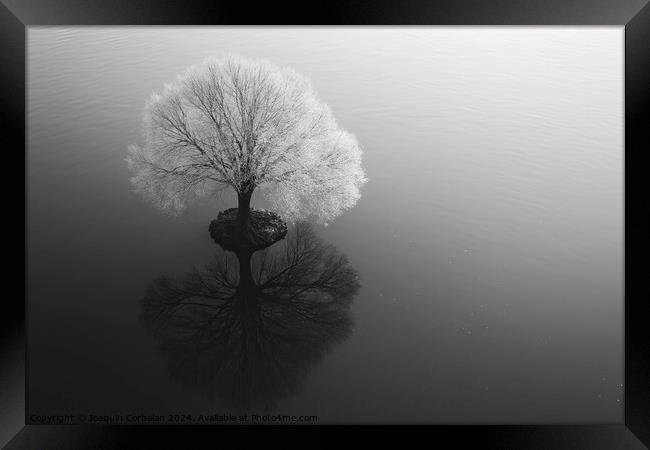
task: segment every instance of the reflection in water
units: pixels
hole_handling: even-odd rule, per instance
[[[332,346],[349,336],[352,326],[349,310],[352,301],[359,288],[357,272],[349,265],[347,258],[332,246],[322,242],[308,224],[300,223],[289,234],[287,240],[270,248],[254,253],[249,251],[219,252],[215,260],[202,270],[194,270],[178,281],[163,277],[154,281],[143,298],[141,319],[158,342],[163,353],[167,356],[170,375],[175,381],[193,388],[211,398],[219,398],[234,410],[271,409],[282,399],[297,391],[309,370]]]

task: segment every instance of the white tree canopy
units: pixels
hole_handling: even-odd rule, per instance
[[[266,61],[228,55],[222,59],[208,58],[202,63],[189,68],[172,83],[165,85],[161,94],[154,93],[145,105],[143,123],[144,145],[129,145],[128,165],[135,173],[131,180],[136,189],[166,211],[180,212],[191,199],[231,186],[239,196],[250,196],[255,188],[261,187],[269,199],[273,210],[289,221],[309,218],[321,223],[326,223],[355,204],[360,196],[360,187],[367,181],[361,163],[362,151],[353,135],[339,127],[330,109],[316,94],[309,79],[288,68],[281,68]]]

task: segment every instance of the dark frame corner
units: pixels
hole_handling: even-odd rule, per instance
[[[445,437],[461,443],[476,442],[477,448],[540,449],[562,448],[607,449],[641,449],[650,445],[650,329],[647,325],[648,310],[643,293],[643,268],[638,262],[646,253],[649,224],[643,207],[631,194],[643,189],[642,156],[650,147],[647,129],[650,119],[650,7],[648,0],[473,0],[442,1],[414,0],[395,2],[389,0],[333,2],[316,1],[308,8],[293,8],[287,3],[266,2],[258,7],[223,1],[199,2],[130,0],[68,0],[56,2],[45,0],[0,0],[0,59],[3,69],[0,73],[0,122],[3,128],[5,154],[16,155],[25,166],[25,182],[27,178],[26,154],[15,150],[25,147],[25,45],[27,27],[41,25],[125,25],[256,24],[461,25],[611,25],[625,27],[625,377],[625,423],[609,425],[517,426],[444,426],[418,427],[436,439]],[[212,427],[123,427],[27,425],[25,377],[26,347],[25,312],[26,282],[25,297],[5,295],[1,317],[0,350],[0,443],[10,449],[55,448],[166,448],[172,444],[203,440],[212,443],[216,433]],[[26,194],[22,201],[25,214],[25,243],[27,238]],[[6,191],[9,196],[9,177],[5,177]]]

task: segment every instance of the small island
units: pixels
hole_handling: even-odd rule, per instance
[[[210,222],[209,229],[211,238],[225,250],[234,251],[245,249],[252,251],[262,250],[285,238],[287,231],[287,225],[278,214],[271,211],[256,209],[250,209],[247,231],[242,233],[238,218],[238,208],[231,208],[219,213],[217,219]]]

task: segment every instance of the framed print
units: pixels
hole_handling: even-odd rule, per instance
[[[261,430],[315,432],[357,428],[416,431],[486,448],[645,448],[650,441],[650,356],[642,282],[646,221],[640,196],[649,102],[650,8],[643,0],[620,2],[437,2],[317,4],[310,13],[286,4],[244,8],[222,2],[200,4],[129,2],[2,1],[2,109],[7,155],[20,154],[24,169],[25,297],[6,295],[2,347],[3,444],[7,449],[196,447],[224,433]]]

